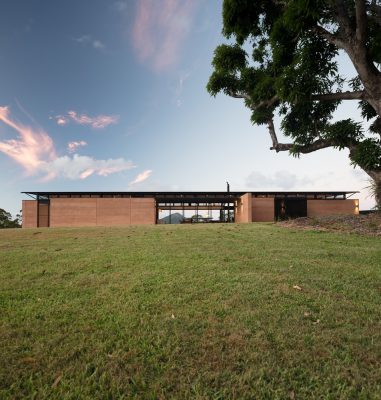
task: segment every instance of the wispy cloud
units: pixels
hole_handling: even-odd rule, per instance
[[[58,157],[48,165],[49,175],[49,179],[60,176],[69,179],[85,179],[94,174],[105,177],[111,174],[131,169],[135,167],[131,161],[127,161],[123,158],[116,159],[98,160],[88,156],[82,156],[75,153],[72,157],[65,155],[67,156]]]
[[[102,42],[98,40],[94,40],[92,43],[93,47],[96,49],[103,49],[105,46]]]
[[[83,35],[83,36],[76,38],[74,38],[75,41],[83,45],[87,45],[91,46],[96,49],[101,50],[105,49],[106,45],[105,47],[104,43],[97,39],[95,39],[90,35]]]
[[[63,116],[58,116],[56,117],[55,117],[57,124],[62,126],[67,124],[68,120],[69,119],[67,119]]]
[[[9,107],[0,107],[0,120],[18,133],[18,137],[15,139],[0,141],[0,151],[7,155],[23,167],[26,172],[30,175],[37,175],[42,176],[45,181],[58,177],[70,179],[85,179],[94,174],[101,176],[107,176],[114,173],[131,169],[135,167],[133,163],[122,158],[102,160],[96,159],[92,157],[75,154],[71,156],[66,155],[61,157],[57,156],[54,144],[52,139],[47,133],[40,129],[35,129],[20,123],[11,118]],[[84,142],[74,142],[82,146]]]
[[[87,142],[83,141],[72,141],[68,143],[67,147],[69,152],[72,153],[76,151],[79,147],[82,147],[87,145]]]
[[[246,179],[246,185],[251,188],[255,189],[272,190],[289,190],[293,188],[309,185],[313,183],[314,179],[306,177],[300,177],[288,171],[276,171],[272,176],[263,174],[263,173],[257,171],[253,171]]]
[[[153,171],[151,170],[145,170],[145,171],[137,175],[133,181],[129,184],[130,186],[133,185],[140,183],[144,181],[150,177]]]
[[[49,135],[41,130],[34,130],[31,128],[11,119],[10,115],[10,111],[8,107],[0,107],[0,121],[1,121],[18,132],[19,137],[15,139],[0,141],[0,151],[4,153],[13,159],[18,163],[21,164],[28,174],[31,174],[40,169],[46,163],[55,159],[56,155],[53,142]]]
[[[185,72],[180,74],[176,84],[175,95],[176,105],[179,107],[181,107],[183,103],[182,97],[185,81],[189,78],[191,74],[189,72]]]
[[[165,0],[161,1],[153,0],[142,0],[137,2],[137,7],[135,21],[133,26],[132,41],[140,61],[149,65],[157,72],[163,71],[169,68],[177,62],[181,49],[183,43],[189,33],[192,21],[198,2],[197,0]]]
[[[330,171],[309,172],[307,176],[298,171],[294,173],[285,170],[281,171],[277,171],[272,174],[264,174],[254,170],[246,179],[245,188],[249,190],[282,190],[305,191],[313,191],[328,190],[337,191],[358,190],[362,192],[353,196],[360,199],[360,209],[370,209],[375,205],[374,200],[370,195],[369,190],[366,186],[369,178],[363,170],[342,168],[338,167],[338,169]]]
[[[128,6],[127,1],[116,1],[114,4],[115,9],[120,12],[124,12],[126,10]]]
[[[66,115],[59,115],[50,118],[54,119],[58,125],[62,126],[66,125],[70,122],[76,123],[80,125],[89,125],[95,129],[102,129],[112,124],[116,124],[119,120],[119,116],[113,115],[100,115],[92,117],[85,114],[79,114],[74,111],[69,111]]]

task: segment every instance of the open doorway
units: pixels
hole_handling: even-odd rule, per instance
[[[292,219],[302,217],[307,217],[307,198],[275,198],[275,220],[281,220]]]

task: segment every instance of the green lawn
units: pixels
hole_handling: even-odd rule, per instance
[[[298,231],[269,224],[217,225],[65,229],[8,230],[0,231],[0,399],[292,399],[381,399],[381,238],[314,231]]]

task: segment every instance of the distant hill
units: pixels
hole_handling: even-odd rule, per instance
[[[159,223],[164,224],[170,224],[168,223],[175,224],[180,224],[184,219],[183,215],[179,213],[173,213],[175,214],[171,214],[171,218],[170,219],[169,215],[160,219],[159,218]]]

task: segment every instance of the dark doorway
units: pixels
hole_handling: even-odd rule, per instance
[[[37,223],[37,227],[49,227],[49,209],[50,203],[49,205],[49,200],[40,200],[42,199],[38,200],[37,219],[38,219]]]
[[[283,220],[296,218],[301,217],[307,217],[307,198],[275,198],[275,220]]]

